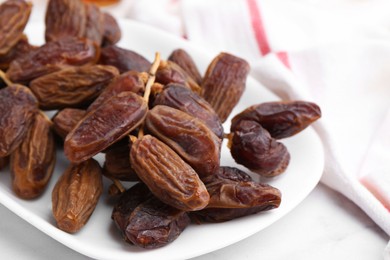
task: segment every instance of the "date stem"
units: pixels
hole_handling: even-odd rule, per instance
[[[9,86],[13,85],[13,82],[9,80],[5,73],[1,70],[0,71],[0,78],[4,81],[7,86]]]

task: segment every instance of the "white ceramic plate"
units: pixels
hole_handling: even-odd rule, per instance
[[[285,215],[300,203],[318,183],[323,169],[323,152],[321,143],[318,137],[312,129],[309,128],[299,134],[283,141],[287,146],[291,154],[291,161],[287,171],[279,177],[269,180],[262,180],[280,189],[283,195],[280,208],[223,223],[211,224],[191,225],[172,243],[162,248],[151,250],[144,250],[127,244],[123,242],[111,219],[112,202],[108,198],[105,192],[92,216],[86,226],[78,233],[74,235],[68,234],[56,228],[51,212],[51,191],[56,181],[68,164],[61,151],[58,151],[58,160],[54,175],[47,190],[39,199],[31,201],[21,200],[14,195],[11,189],[11,180],[8,168],[0,176],[0,203],[40,230],[68,247],[92,258],[105,259],[135,259],[139,260],[150,259],[168,260],[181,259],[186,259],[204,254],[232,244],[260,231]],[[193,57],[201,70],[204,71],[213,57],[206,54],[200,49],[186,41],[150,27],[129,21],[120,21],[123,37],[119,45],[138,52],[153,61],[155,51],[159,51],[163,58],[167,57],[173,49],[180,47],[186,49]],[[250,77],[247,82],[247,88],[233,114],[237,113],[250,105],[266,101],[278,99]],[[42,24],[29,24],[26,31],[33,43],[42,44],[44,28]],[[225,146],[222,155],[222,165],[236,166]],[[104,184],[107,192],[108,182]],[[227,124],[226,131],[230,128]]]

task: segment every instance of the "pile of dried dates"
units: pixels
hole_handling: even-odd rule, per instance
[[[250,68],[245,60],[227,53],[221,53],[211,61],[204,76],[201,75],[190,55],[182,49],[177,49],[165,60],[160,60],[158,52],[153,63],[135,52],[115,46],[121,37],[121,31],[115,19],[94,5],[75,0],[50,0],[47,7],[45,37],[46,43],[41,46],[31,46],[23,31],[28,21],[32,4],[23,0],[8,0],[0,6],[0,168],[10,167],[13,192],[22,199],[32,199],[41,196],[51,178],[56,161],[56,149],[60,146],[70,163],[52,190],[52,213],[59,229],[72,233],[77,232],[85,225],[93,212],[103,191],[103,177],[113,181],[108,193],[116,200],[111,217],[126,242],[145,248],[161,247],[175,240],[191,222],[220,222],[279,207],[282,193],[272,186],[256,182],[250,175],[236,168],[220,166],[221,143],[226,137],[233,159],[254,173],[267,177],[279,176],[288,166],[291,156],[285,145],[278,140],[297,134],[321,116],[320,108],[314,103],[302,101],[280,101],[263,103],[249,107],[233,117],[229,134],[222,126],[243,93]],[[93,157],[99,153],[105,153],[105,162],[100,165]],[[51,120],[43,111],[58,110]],[[135,182],[127,191],[122,182]]]

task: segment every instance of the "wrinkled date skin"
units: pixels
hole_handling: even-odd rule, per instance
[[[154,106],[159,105],[164,105],[175,108],[182,111],[187,113],[201,120],[222,140],[224,133],[223,127],[219,118],[210,104],[197,94],[181,85],[172,83],[167,85],[163,91],[158,95],[154,102]]]
[[[86,28],[84,37],[85,37],[93,41],[98,45],[100,46],[102,43],[104,31],[104,16],[102,12],[100,11],[99,7],[94,4],[85,4],[86,16]]]
[[[242,59],[227,53],[221,53],[212,61],[208,67],[202,83],[202,95],[211,105],[219,116],[223,123],[227,118],[240,99],[245,89],[246,81],[250,68],[248,63]]]
[[[103,26],[104,30],[103,35],[103,39],[102,46],[107,46],[116,44],[121,38],[121,31],[119,26],[115,18],[108,13],[103,13],[104,18],[103,21]]]
[[[133,51],[121,48],[114,45],[106,47],[102,49],[100,58],[99,62],[100,64],[109,65],[116,67],[122,73],[126,72],[131,70],[139,72],[143,72],[148,71],[151,66],[151,63],[141,55]]]
[[[312,123],[321,117],[321,111],[319,106],[315,103],[304,101],[279,101],[275,102],[268,102],[252,106],[246,109],[242,112],[238,114],[232,119],[231,130],[233,132],[238,124],[243,120],[252,120],[258,123],[270,133],[273,138],[280,139],[292,136],[302,131]]]
[[[92,102],[103,90],[110,82],[114,78],[120,74],[115,67],[100,65],[87,65],[80,67],[73,67],[64,69],[38,78],[34,80],[30,83],[30,88],[39,101],[40,108],[47,110],[60,109],[70,107],[82,107]]]
[[[142,73],[134,71],[129,71],[124,73],[112,80],[112,81],[108,86],[96,99],[87,109],[88,112],[94,110],[107,100],[113,96],[117,95],[120,93],[127,91],[133,92],[140,95],[144,92],[146,82],[148,77],[148,73]]]
[[[220,162],[220,151],[221,141],[202,121],[182,111],[166,106],[158,105],[149,111],[145,121],[145,125],[150,133],[162,141],[174,150],[179,155],[202,177],[214,174],[218,170]]]
[[[143,248],[157,248],[165,245],[171,242],[181,234],[185,227],[189,225],[190,220],[186,212],[174,208],[165,204],[154,197],[146,185],[142,183],[138,183],[123,193],[115,205],[112,214],[112,218],[115,224],[120,231],[125,241]]]
[[[126,237],[135,245],[140,247],[149,249],[162,247],[170,243],[176,239],[190,223],[190,219],[186,211],[177,209],[162,202],[156,198],[152,197],[138,205],[129,216],[125,232]]]
[[[281,200],[281,192],[277,189],[269,185],[254,182],[248,174],[236,168],[230,167],[221,167],[218,172],[203,179],[203,180],[210,195],[210,201],[206,209],[193,213],[200,218],[209,222],[218,222],[225,221],[266,210],[268,210],[279,207]]]
[[[209,195],[204,185],[195,171],[186,163],[170,148],[162,142],[155,138],[149,135],[145,135],[134,143],[130,152],[130,161],[139,178],[147,185],[153,194],[165,203],[179,209],[186,211],[190,211],[199,210],[207,206],[209,199]]]
[[[72,162],[80,162],[85,160],[104,150],[112,144],[121,139],[142,123],[148,110],[148,106],[143,98],[132,92],[122,92],[101,105],[95,110],[88,113],[75,127],[66,137],[64,145],[64,152],[67,158]]]
[[[103,190],[103,186],[101,169],[97,161],[90,159],[79,164],[71,164],[59,179],[52,192],[52,212],[57,224],[58,228],[69,233],[74,233],[78,231],[86,224],[93,212],[98,202]]]
[[[290,155],[285,145],[277,141],[273,138],[270,135],[261,125],[256,122],[243,120],[236,126],[236,130],[234,131],[231,146],[231,155],[237,163],[243,165],[252,171],[266,177],[272,177],[283,173],[286,169],[290,160]]]
[[[12,177],[12,187],[17,196],[24,199],[32,199],[37,197],[43,193],[52,175],[55,166],[56,156],[54,137],[52,131],[52,123],[46,115],[41,112],[36,115],[34,122],[27,135],[19,147],[12,153],[11,158],[10,166]]]
[[[130,154],[131,144],[124,143],[124,145],[120,145],[116,147],[111,148],[106,152],[105,156],[105,160],[103,168],[103,173],[105,176],[123,181],[140,181],[137,175],[131,166],[130,161]]]
[[[6,54],[2,55],[0,55],[0,70],[6,71],[9,67],[10,63],[15,59],[22,57],[26,55],[31,51],[37,48],[37,47],[30,45],[26,36],[23,36],[16,44],[16,45],[11,48]]]
[[[202,77],[195,63],[192,58],[185,50],[181,49],[177,49],[172,52],[168,58],[168,60],[172,61],[180,66],[189,76],[193,78],[199,86],[202,82]]]
[[[10,51],[17,43],[21,39],[23,35],[23,31],[28,21],[31,11],[32,7],[31,3],[21,0],[8,0],[0,5],[0,56],[4,55]]]
[[[86,114],[86,111],[81,109],[71,108],[65,108],[57,113],[52,119],[54,131],[63,139],[65,139],[67,135],[77,124]]]
[[[45,22],[45,36],[46,42],[55,41],[66,38],[71,37],[84,37],[86,30],[87,18],[85,5],[82,1],[78,0],[50,0],[48,4],[46,13]]]
[[[97,61],[100,51],[100,47],[96,45],[91,41],[86,39],[80,39],[70,38],[62,40],[50,42],[30,52],[25,56],[16,59],[11,63],[9,68],[7,71],[7,77],[14,82],[27,83],[36,78],[62,69],[71,66],[79,66],[94,63]]]
[[[201,92],[201,88],[180,66],[173,62],[168,60],[169,61],[161,61],[158,69],[156,73],[156,82],[160,83],[161,84],[166,85],[170,83],[176,83],[181,84],[187,87],[196,93],[200,93]]]
[[[7,156],[15,150],[23,140],[29,129],[34,119],[35,115],[38,111],[38,104],[36,99],[30,90],[26,87],[19,85],[13,85],[0,90],[0,157]]]

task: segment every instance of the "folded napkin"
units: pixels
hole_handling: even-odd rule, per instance
[[[390,44],[390,18],[388,1],[334,1],[230,0],[142,0],[133,2],[128,17],[150,24],[186,38],[216,55],[219,51],[227,51],[247,59],[251,64],[253,77],[283,99],[302,99],[316,102],[321,106],[323,117],[314,126],[323,142],[325,151],[325,167],[322,182],[343,194],[354,202],[374,220],[386,233],[390,235],[390,196],[387,191],[390,190]],[[390,243],[385,256],[390,259]]]

